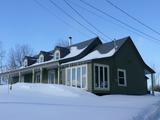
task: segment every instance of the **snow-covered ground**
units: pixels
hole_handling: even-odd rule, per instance
[[[20,83],[13,85],[12,91],[8,91],[8,86],[6,85],[0,86],[0,120],[156,120],[160,119],[160,94],[156,92],[156,96],[147,95],[145,96],[138,96],[116,95],[108,95],[100,97],[92,94],[83,90],[76,88],[69,87],[61,85],[37,84],[31,84]]]

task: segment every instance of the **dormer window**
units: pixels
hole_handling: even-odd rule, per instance
[[[25,59],[23,65],[25,67],[29,66],[28,65],[28,61],[29,60]]]
[[[39,57],[39,61],[37,62],[41,63],[39,62],[44,62],[44,56],[41,54]]]
[[[55,50],[54,58],[55,60],[59,60],[60,58],[60,51],[58,49],[56,52]]]

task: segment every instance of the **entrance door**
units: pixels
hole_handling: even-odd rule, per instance
[[[40,72],[37,72],[35,76],[35,83],[40,83]]]
[[[55,84],[55,71],[54,70],[50,70],[49,72],[48,70],[48,83],[51,84]]]

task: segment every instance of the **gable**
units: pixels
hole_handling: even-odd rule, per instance
[[[134,59],[128,58],[126,56],[126,60],[127,58],[129,63],[130,62],[136,60],[140,63],[141,67],[145,68],[143,69],[146,70],[150,73],[155,73],[155,71],[146,64],[140,54],[138,50],[130,37],[129,37],[127,41],[120,47],[122,48],[118,48],[120,49],[116,52],[115,56],[119,54],[121,54],[123,48],[126,52],[124,52],[130,56],[134,56]],[[131,52],[127,49],[131,49],[132,53],[129,53]],[[129,55],[130,54],[132,55]]]

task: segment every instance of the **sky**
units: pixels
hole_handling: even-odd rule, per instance
[[[103,42],[113,41],[111,40],[122,38],[130,35],[132,39],[144,60],[149,66],[156,66],[158,72],[160,69],[160,62],[159,64],[160,56],[160,42],[155,41],[145,36],[136,34],[127,29],[126,27],[118,23],[112,19],[92,9],[85,5],[79,0],[67,0],[76,9],[92,24],[102,31],[105,35],[110,37],[110,39],[104,36],[96,31],[84,21],[65,4],[63,0],[53,0],[69,14],[79,21],[82,24],[86,26],[97,34],[97,36],[89,32],[70,18],[63,13],[49,2],[49,0],[36,0],[47,8],[47,10],[41,7],[33,0],[0,0],[0,40],[3,45],[3,49],[7,52],[13,47],[18,44],[28,44],[37,53],[41,50],[46,50],[44,51],[52,50],[58,41],[64,40],[68,40],[69,35],[73,37],[73,43],[79,42],[98,36],[102,39]],[[160,1],[158,0],[150,1],[152,0],[110,0],[116,5],[126,11],[130,14],[149,26],[160,32],[160,14],[159,16],[160,8]],[[142,26],[125,15],[103,0],[84,0],[113,16],[118,19],[150,35],[155,37],[160,40],[160,36]],[[88,12],[83,8],[86,8],[96,14],[93,14]],[[7,61],[7,54],[5,58]]]

